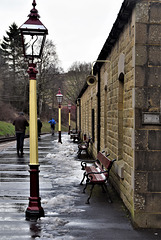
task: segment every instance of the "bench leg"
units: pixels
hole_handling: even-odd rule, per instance
[[[112,203],[112,201],[109,194],[106,184],[103,184],[102,186],[104,189],[108,198],[108,202],[111,203]]]
[[[86,183],[86,184],[83,190],[83,192],[84,194],[87,187],[88,183],[89,185],[89,180],[87,178]],[[85,174],[84,178],[86,176],[86,172]]]
[[[89,201],[92,195],[93,187],[94,189],[94,185],[93,183],[90,190],[90,194],[87,200],[86,204],[90,204],[90,202]]]
[[[82,182],[81,180],[80,185],[83,185],[83,182],[86,176],[86,173],[84,171]]]
[[[104,193],[106,193],[106,191],[104,185],[101,184],[103,194]]]
[[[89,156],[88,149],[88,148],[84,151],[86,151],[86,155]]]
[[[77,155],[78,153],[78,157],[82,156],[81,155],[81,150],[79,148]]]
[[[87,187],[87,182],[83,190],[83,192],[84,194]]]

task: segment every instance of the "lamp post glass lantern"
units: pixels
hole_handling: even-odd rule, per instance
[[[56,95],[57,101],[59,105],[61,105],[63,98],[63,96],[60,90],[60,89],[59,87],[58,93]]]
[[[70,112],[71,109],[71,104],[68,104],[68,108]]]
[[[41,58],[42,53],[46,37],[47,33],[48,35],[48,31],[47,29],[42,23],[39,19],[40,17],[36,8],[35,9],[36,3],[36,2],[37,1],[33,0],[33,8],[28,16],[29,18],[25,23],[21,25],[20,29],[22,40],[23,46],[23,50],[25,58],[28,58],[33,60],[35,58]]]
[[[69,116],[69,127],[68,134],[70,134],[70,126],[71,128],[70,124],[71,125],[70,121],[71,119],[71,115],[70,117],[71,113],[71,104],[68,104]]]
[[[33,8],[28,16],[29,18],[25,23],[21,25],[20,30],[22,38],[22,41],[24,57],[29,60],[29,66],[28,70],[30,86],[29,95],[29,104],[30,126],[30,165],[29,163],[30,168],[29,173],[30,171],[30,192],[29,203],[28,207],[26,211],[26,220],[34,220],[44,216],[44,211],[41,205],[41,199],[39,196],[39,174],[38,151],[38,144],[37,121],[37,102],[36,79],[36,75],[38,72],[36,69],[36,65],[34,62],[34,58],[41,58],[46,36],[49,33],[45,26],[41,23],[39,19],[40,17],[36,8],[35,9],[36,4],[35,0],[32,1]]]
[[[61,105],[63,98],[63,96],[60,90],[60,89],[59,87],[58,93],[56,95],[57,100],[59,107],[58,105],[59,109],[59,115],[58,113],[59,116],[58,117],[59,119],[58,132],[59,133],[58,142],[62,143],[61,138]]]

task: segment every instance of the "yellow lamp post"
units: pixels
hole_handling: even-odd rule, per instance
[[[58,138],[58,142],[62,143],[61,138],[61,105],[63,98],[63,96],[60,90],[60,89],[59,87],[58,93],[56,95],[57,100],[58,104],[58,117],[59,121],[58,126],[58,131],[59,137]]]
[[[30,108],[29,106],[30,124],[30,165],[29,163],[30,168],[29,173],[30,171],[30,192],[29,203],[28,207],[26,211],[26,220],[34,220],[44,216],[44,211],[41,205],[41,199],[39,196],[39,173],[38,150],[38,144],[37,121],[37,102],[36,79],[36,75],[38,72],[36,69],[36,64],[33,62],[35,58],[41,58],[42,53],[46,37],[48,33],[47,28],[43,25],[39,19],[40,17],[36,8],[35,9],[36,4],[35,0],[32,1],[33,8],[28,16],[30,18],[19,28],[21,33],[24,55],[24,57],[28,59],[29,65],[28,71],[30,84],[29,85],[30,89],[29,90],[29,102]]]
[[[70,134],[70,129],[71,125],[70,121],[71,123],[71,104],[68,104],[69,116],[69,127],[68,134]]]

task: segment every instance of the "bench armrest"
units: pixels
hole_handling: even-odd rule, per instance
[[[94,163],[98,161],[96,160],[91,160],[90,162],[89,160],[87,164],[87,162],[85,161],[81,161],[81,166],[82,168],[80,169],[84,170],[85,170],[85,169],[88,163],[90,163]]]
[[[115,159],[113,159],[112,162],[112,164],[117,160]]]
[[[105,171],[95,172],[89,172],[87,175],[86,173],[87,181],[88,182],[93,179],[93,178],[92,174],[97,175],[104,174],[109,174],[109,170],[103,170]],[[107,181],[107,177],[108,175],[107,176],[105,175]]]

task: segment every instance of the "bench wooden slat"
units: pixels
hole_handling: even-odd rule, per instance
[[[111,163],[111,159],[110,161],[105,155],[103,155],[100,151],[97,156],[97,158],[102,164],[106,169],[109,169],[110,166],[112,162]]]
[[[102,183],[106,181],[106,176],[103,174],[97,174],[99,175],[95,174],[89,174],[89,177],[91,177],[91,180],[89,180],[93,183],[97,183],[101,182]]]
[[[87,166],[86,169],[86,173],[94,172],[97,171],[96,167],[92,165],[91,166]]]

